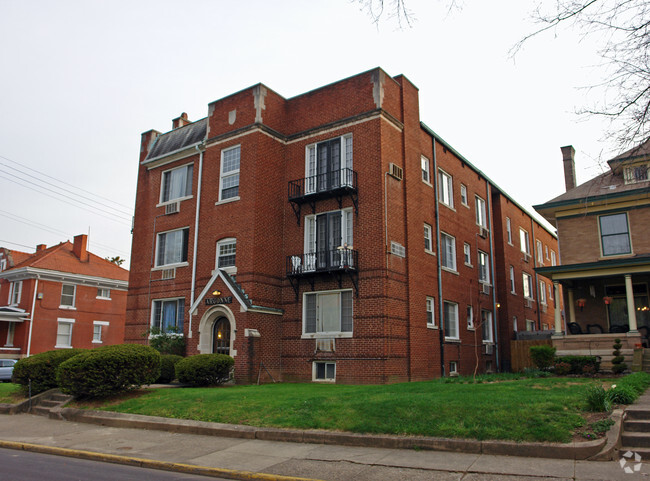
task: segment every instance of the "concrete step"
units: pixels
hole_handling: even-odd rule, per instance
[[[624,432],[637,432],[650,433],[650,419],[625,419],[623,427]]]
[[[32,408],[30,412],[32,414],[43,416],[49,416],[50,410],[50,408],[42,406],[36,405],[37,406],[32,406]]]
[[[627,407],[625,411],[626,415],[626,420],[650,420],[650,406],[640,405],[632,405]]]
[[[628,451],[635,453],[640,455],[643,461],[650,460],[650,448],[644,447],[640,447],[622,446],[619,451],[619,456],[621,456]]]
[[[72,396],[60,393],[56,393],[58,394],[53,394],[50,398],[51,400],[56,401],[60,403],[67,402],[73,399],[73,397]]]
[[[59,401],[55,401],[50,399],[43,399],[38,402],[39,407],[40,406],[49,408],[59,406],[61,403]]]
[[[623,432],[621,436],[621,441],[623,446],[631,446],[637,448],[650,448],[650,434],[643,432]]]

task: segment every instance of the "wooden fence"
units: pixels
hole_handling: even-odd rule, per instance
[[[515,340],[511,341],[511,370],[514,372],[520,372],[527,368],[532,368],[536,367],[532,361],[530,354],[530,347],[540,345],[551,345],[552,341],[549,339],[538,339],[534,340]]]

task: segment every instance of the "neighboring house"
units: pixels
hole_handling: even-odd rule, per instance
[[[557,239],[490,179],[419,120],[418,89],[403,76],[390,77],[382,69],[374,69],[287,100],[260,83],[210,104],[206,118],[191,123],[185,113],[173,120],[173,130],[163,134],[152,130],[142,133],[125,338],[129,342],[142,342],[150,328],[180,332],[186,337],[188,354],[219,352],[234,356],[236,381],[251,382],[261,379],[363,383],[383,383],[508,369],[510,344],[517,331],[549,329],[553,321],[551,282],[535,273],[534,266],[550,265],[557,252]]]
[[[0,248],[0,357],[17,359],[52,349],[89,348],[110,344],[123,343],[128,281],[128,271],[87,251],[87,235],[79,235],[74,238],[74,243],[67,242],[48,248],[44,245],[37,246],[35,253],[31,254]]]
[[[610,356],[613,338],[621,337],[628,352],[639,342],[647,343],[650,324],[650,312],[648,298],[648,286],[650,282],[650,182],[648,169],[650,164],[650,140],[608,161],[610,170],[579,186],[575,184],[574,150],[572,146],[562,147],[566,188],[566,193],[534,208],[557,228],[562,261],[556,266],[538,268],[537,273],[551,278],[556,287],[562,286],[565,293],[565,304],[568,308],[564,319],[556,311],[554,343],[560,351],[581,351]]]

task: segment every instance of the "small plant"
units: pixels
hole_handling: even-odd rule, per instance
[[[620,350],[622,346],[620,339],[616,338],[613,345],[614,350],[612,354],[613,354],[612,365],[612,372],[615,374],[620,374],[627,369],[627,365],[624,361],[624,357],[621,354]]]
[[[613,385],[611,389],[607,391],[608,398],[612,404],[632,404],[636,400],[638,396],[632,388],[622,385],[617,386]]]
[[[612,407],[611,402],[608,398],[607,392],[602,385],[599,384],[590,386],[587,390],[586,401],[588,410],[594,412],[607,412],[611,411]]]
[[[555,358],[556,348],[550,345],[540,345],[536,346],[530,346],[530,354],[533,361],[539,370],[546,370],[550,368],[553,364],[554,358]]]
[[[571,365],[567,362],[557,362],[554,366],[554,371],[556,375],[561,376],[569,374],[571,371]]]
[[[548,377],[552,374],[551,373],[547,371],[543,371],[535,368],[525,368],[522,374],[524,378],[541,378]]]
[[[590,425],[595,433],[600,435],[605,434],[615,423],[613,419],[607,418],[608,419],[603,419],[595,422]]]
[[[182,359],[176,363],[176,376],[180,383],[196,386],[208,386],[221,384],[230,380],[230,374],[235,362],[233,358],[224,354],[199,354]]]

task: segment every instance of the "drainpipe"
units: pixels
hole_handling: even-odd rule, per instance
[[[435,137],[432,136],[433,164],[434,185],[435,209],[436,245],[437,266],[438,288],[439,312],[439,339],[440,351],[441,373],[442,377],[446,377],[444,350],[444,328],[442,290],[442,271],[441,266],[440,243],[441,237],[440,233],[439,210],[438,187],[438,175]]]
[[[495,267],[494,244],[493,240],[494,226],[492,220],[491,186],[488,180],[486,178],[486,186],[487,208],[486,217],[487,225],[490,226],[489,233],[490,261],[490,266],[492,281],[492,310],[494,314],[493,319],[493,333],[495,349],[496,368],[497,372],[500,372],[500,352],[498,338],[498,314],[496,294],[497,290],[497,284],[495,272]]]
[[[536,303],[537,307],[537,327],[541,330],[540,298],[539,278],[536,270],[534,268],[535,289],[537,293]],[[537,262],[537,257],[539,254],[537,251],[537,241],[535,235],[535,222],[531,215],[531,229],[533,241],[533,247],[534,267],[538,267]]]
[[[193,249],[193,253],[191,289],[191,300],[190,305],[193,305],[195,299],[196,281],[197,259],[197,249],[198,239],[199,221],[201,194],[203,161],[203,157],[205,149],[205,145],[202,143],[194,147],[199,153],[199,167],[197,185],[197,192],[194,235]],[[189,315],[188,338],[192,338],[192,320],[195,314],[190,312]]]
[[[31,349],[32,333],[34,317],[35,305],[36,297],[37,299],[38,283],[39,280],[37,276],[36,280],[34,290],[32,306],[31,311],[30,318],[29,322],[30,322],[28,337],[28,343],[27,347],[26,358],[30,356]]]

